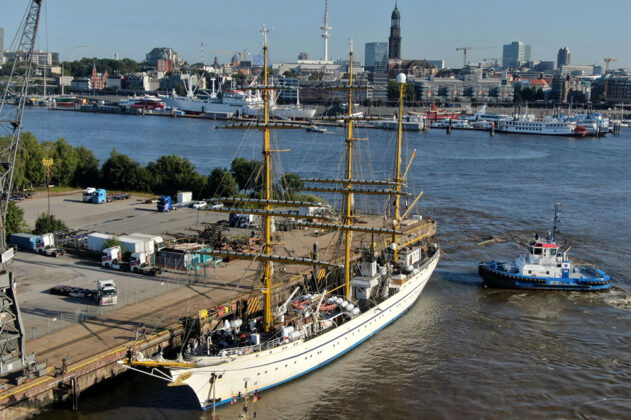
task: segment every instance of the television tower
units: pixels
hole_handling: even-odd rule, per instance
[[[329,26],[328,13],[328,0],[325,0],[324,26],[320,28],[323,32],[322,38],[323,36],[324,40],[324,61],[328,61],[328,39],[331,35],[327,32],[333,28]]]

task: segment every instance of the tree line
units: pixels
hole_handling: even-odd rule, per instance
[[[102,166],[92,152],[83,146],[74,147],[61,138],[54,142],[48,141],[41,143],[30,131],[21,134],[15,165],[13,183],[13,191],[26,191],[45,187],[48,183],[61,187],[73,187],[84,188],[89,186],[113,190],[139,192],[173,196],[179,191],[191,191],[195,199],[211,199],[215,197],[239,196],[260,198],[264,196],[264,174],[262,161],[234,158],[229,168],[215,168],[206,176],[200,174],[189,160],[176,155],[163,156],[144,166],[114,149]],[[299,175],[294,173],[287,173],[272,184],[272,196],[276,199],[311,201],[321,201],[318,197],[298,193],[303,184]],[[7,234],[31,230],[23,220],[24,211],[10,201],[6,228]],[[43,213],[38,219],[33,233],[39,234],[67,228],[62,221]],[[48,176],[42,160],[53,158]],[[0,143],[7,143],[11,138],[0,138]]]
[[[237,158],[231,162],[230,168],[215,168],[207,175],[200,174],[188,159],[175,155],[162,156],[144,166],[114,148],[111,152],[109,158],[101,165],[92,152],[83,146],[72,147],[66,140],[61,138],[54,142],[48,141],[40,143],[32,133],[26,132],[21,135],[19,149],[16,159],[13,186],[16,191],[32,190],[43,187],[48,183],[61,187],[75,187],[84,188],[89,186],[121,191],[143,192],[159,195],[174,195],[179,191],[192,191],[195,199],[200,199],[245,194],[260,197],[263,193],[263,165],[260,161]],[[296,191],[302,186],[299,175],[289,172],[277,179],[272,188],[272,193],[276,198],[314,200],[318,198],[301,195]],[[49,180],[43,162],[44,158],[52,158],[53,162],[49,172]],[[0,142],[8,142],[9,138],[0,138]]]

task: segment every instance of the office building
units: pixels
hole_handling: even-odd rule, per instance
[[[557,68],[560,69],[564,66],[569,65],[571,64],[570,59],[570,52],[569,48],[565,47],[563,47],[559,49],[557,56]]]
[[[517,68],[530,61],[531,59],[531,45],[525,43],[520,41],[514,41],[513,43],[503,45],[503,49],[502,66],[505,68]]]
[[[373,42],[365,44],[365,70],[372,72],[384,73],[387,71],[388,63],[388,43],[384,42]]]

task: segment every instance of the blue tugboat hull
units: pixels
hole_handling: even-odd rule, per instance
[[[581,291],[595,291],[608,289],[611,285],[611,278],[601,270],[592,269],[598,276],[587,278],[571,278],[543,277],[525,276],[520,274],[503,271],[497,263],[489,262],[484,262],[478,265],[478,273],[483,279],[485,285],[492,287],[520,289],[570,290]]]

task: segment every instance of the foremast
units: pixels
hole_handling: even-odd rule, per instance
[[[302,217],[293,212],[271,211],[273,206],[308,207],[313,203],[272,199],[273,184],[271,159],[272,153],[287,150],[272,150],[270,142],[270,129],[299,129],[303,126],[281,122],[270,122],[269,110],[271,99],[270,90],[281,89],[282,87],[268,86],[268,39],[269,30],[264,27],[260,31],[264,37],[264,56],[263,85],[247,88],[257,90],[263,90],[264,105],[262,122],[229,124],[223,127],[227,129],[257,129],[263,131],[263,146],[262,150],[264,186],[263,191],[264,199],[248,199],[224,197],[223,201],[246,205],[257,205],[262,208],[255,210],[246,208],[212,209],[208,210],[215,212],[236,212],[246,214],[252,214],[261,216],[263,241],[261,254],[214,250],[206,251],[199,254],[261,261],[263,265],[263,287],[261,291],[263,298],[264,331],[269,332],[273,326],[272,301],[273,286],[272,281],[274,262],[293,264],[299,264],[340,267],[338,265],[308,258],[297,258],[272,255],[272,217]],[[320,219],[328,219],[327,217],[312,216],[309,218]]]
[[[264,163],[265,200],[267,201],[264,207],[267,213],[271,211],[271,206],[269,203],[271,199],[271,158],[270,141],[269,118],[269,90],[265,88],[263,92],[264,102],[264,110],[263,114],[264,122],[264,143],[262,152]],[[264,331],[268,333],[272,326],[272,274],[272,263],[268,258],[264,262],[264,277],[263,281],[264,285]],[[269,258],[271,255],[271,217],[268,213],[263,216],[264,233],[263,254]],[[264,37],[264,44],[263,48],[264,52],[264,76],[263,85],[267,87],[268,81],[268,47],[267,36],[269,32],[268,28],[263,27],[261,31]]]

